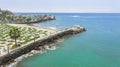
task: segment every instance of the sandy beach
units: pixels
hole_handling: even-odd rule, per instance
[[[8,25],[21,27],[26,27],[35,28],[39,30],[42,30],[54,33],[55,32],[58,30],[48,28],[36,27],[38,26],[24,24],[8,24]]]

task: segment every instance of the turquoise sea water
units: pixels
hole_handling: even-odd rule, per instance
[[[19,63],[17,67],[120,67],[120,14],[82,14],[64,14],[66,13],[61,14],[57,13],[58,14],[54,14],[57,18],[57,20],[48,22],[35,24],[35,25],[39,26],[48,27],[57,27],[62,29],[68,27],[70,27],[74,25],[80,25],[86,28],[87,30],[86,32],[75,35],[67,38],[63,41],[61,43],[57,44],[59,48],[53,51],[50,51],[44,54],[38,54],[32,57],[25,59]]]

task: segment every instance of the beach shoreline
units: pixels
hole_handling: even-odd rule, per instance
[[[19,24],[11,23],[7,23],[8,25],[15,26],[24,27],[28,27],[33,28],[40,29],[53,32],[56,31],[58,30],[47,28],[39,27],[32,24],[28,25],[29,24]]]
[[[2,56],[0,60],[2,62],[0,64],[3,65],[9,64],[13,61],[10,60],[13,60],[20,56],[29,52],[32,50],[37,49],[39,49],[40,46],[43,46],[47,44],[51,44],[62,38],[64,38],[69,35],[77,34],[78,33],[86,31],[85,30],[85,28],[77,26],[74,26],[74,27],[66,29],[62,31],[56,32],[58,33],[54,33],[48,36],[44,36],[46,37],[36,39],[35,43],[34,41],[32,41],[28,43],[25,43],[27,44],[18,48],[15,48],[15,49],[11,51],[9,55],[5,54],[7,55]]]

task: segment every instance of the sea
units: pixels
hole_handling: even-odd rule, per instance
[[[59,29],[63,29],[71,27],[75,25],[79,25],[86,28],[87,31],[76,35],[70,36],[66,38],[60,42],[56,44],[55,44],[56,49],[51,51],[48,51],[44,53],[39,53],[32,56],[24,59],[19,62],[16,67],[120,67],[120,13],[22,13],[25,14],[29,15],[34,14],[49,14],[54,15],[56,16],[56,20],[49,21],[41,23],[37,23],[33,25],[41,27],[48,27],[46,28],[53,27]]]

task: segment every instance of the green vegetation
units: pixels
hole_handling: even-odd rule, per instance
[[[18,45],[17,44],[13,44],[11,48],[13,49],[17,47]]]
[[[15,27],[11,29],[10,30],[9,34],[10,38],[15,40],[15,44],[17,44],[17,38],[20,37],[20,32],[18,28]]]
[[[14,44],[14,42],[16,42],[15,44],[18,43],[18,45],[21,44],[23,44],[32,40],[39,38],[41,34],[45,34],[43,35],[47,34],[47,32],[42,30],[39,30],[35,28],[25,27],[18,27],[12,26],[2,23],[0,23],[0,41],[3,41]],[[16,41],[17,38],[17,42]]]
[[[55,18],[55,16],[49,15],[31,15],[33,16],[29,15],[22,15],[14,14],[11,12],[7,10],[1,10],[0,8],[0,22],[11,23],[24,23],[28,24],[34,22],[38,22],[50,20],[54,20]]]

